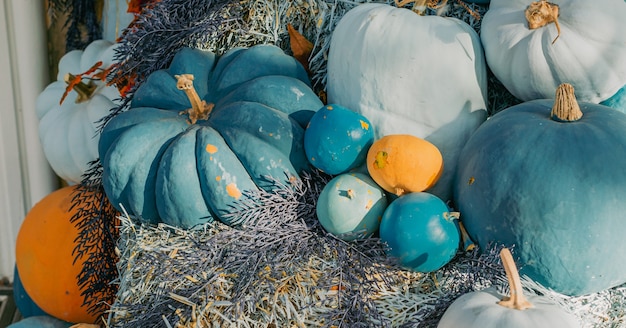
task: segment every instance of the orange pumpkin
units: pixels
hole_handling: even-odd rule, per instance
[[[412,192],[421,192],[433,186],[439,178],[443,170],[443,160],[441,152],[434,144],[413,135],[398,135],[386,135],[375,141],[368,151],[367,160],[368,171],[373,180],[384,189],[399,196]]]
[[[74,263],[75,258],[73,251],[76,245],[75,241],[79,231],[70,220],[77,209],[71,209],[73,193],[79,187],[75,186],[68,186],[53,192],[45,197],[28,212],[19,230],[16,243],[16,263],[22,284],[27,293],[40,308],[48,314],[59,319],[70,322],[93,323],[97,320],[97,314],[90,314],[84,304],[77,278],[82,269],[83,264],[90,254],[85,255]]]

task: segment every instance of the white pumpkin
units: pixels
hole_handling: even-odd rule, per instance
[[[409,134],[427,140],[439,148],[444,159],[444,170],[437,184],[429,191],[447,201],[451,196],[451,183],[459,152],[473,131],[486,119],[487,79],[486,66],[478,34],[467,24],[457,19],[434,16],[421,16],[410,10],[387,5],[370,3],[357,6],[344,15],[332,34],[327,70],[327,92],[329,102],[343,105],[360,113],[371,121],[377,138],[392,134]]]
[[[538,5],[547,6],[558,5],[558,24],[550,23],[542,27],[530,29],[526,17],[526,10],[532,0],[492,0],[481,24],[481,36],[488,64],[493,73],[512,94],[523,101],[546,98],[553,98],[555,89],[562,83],[568,83],[574,86],[579,101],[598,103],[607,99],[616,94],[626,83],[626,2],[622,0],[553,0],[549,3],[539,1]]]
[[[464,294],[453,302],[446,311],[438,324],[437,328],[499,328],[503,327],[512,328],[558,328],[562,327],[573,328],[581,327],[578,319],[545,296],[532,295],[527,298],[524,296],[519,275],[511,254],[507,248],[503,248],[500,254],[508,279],[510,290],[510,297],[500,295],[495,288],[491,287],[481,291]]]
[[[79,183],[82,179],[82,175],[89,167],[89,162],[96,160],[98,156],[97,146],[99,141],[99,135],[97,131],[99,125],[98,121],[108,114],[110,110],[118,105],[121,97],[119,91],[113,86],[107,86],[105,82],[97,79],[89,81],[84,80],[82,85],[75,87],[67,96],[61,104],[60,102],[68,85],[64,80],[68,73],[75,75],[84,73],[99,61],[102,61],[101,68],[107,68],[114,62],[115,44],[105,40],[98,40],[89,44],[84,50],[73,50],[64,55],[59,62],[57,80],[48,85],[39,95],[36,102],[36,113],[39,119],[39,135],[45,156],[55,173],[70,184]],[[91,82],[93,90],[80,91]]]

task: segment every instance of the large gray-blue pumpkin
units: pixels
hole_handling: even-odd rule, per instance
[[[484,248],[493,242],[514,246],[520,259],[521,272],[542,284],[564,294],[577,295],[597,292],[626,282],[626,237],[626,201],[626,115],[601,105],[575,101],[571,85],[564,84],[558,88],[556,100],[534,100],[514,106],[496,114],[478,129],[465,146],[459,158],[454,200],[461,214],[461,219],[473,240]],[[556,114],[560,110],[578,109],[578,114]]]

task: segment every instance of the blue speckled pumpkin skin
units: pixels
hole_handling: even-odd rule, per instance
[[[455,202],[468,233],[479,246],[486,247],[492,242],[511,247],[520,264],[520,272],[549,288],[568,295],[579,295],[597,292],[626,282],[626,273],[622,259],[626,257],[626,229],[624,193],[626,189],[626,114],[597,104],[579,103],[584,116],[577,122],[557,122],[549,118],[553,100],[536,100],[513,106],[496,114],[480,127],[470,139],[461,153],[455,184]]]
[[[331,233],[344,240],[364,239],[378,231],[381,218],[388,204],[385,192],[368,175],[361,173],[344,173],[333,178],[323,189],[318,198],[316,209],[318,220],[327,232]]]
[[[436,196],[426,192],[416,192],[404,195],[394,200],[387,208],[383,216],[379,230],[381,240],[387,244],[389,248],[388,254],[398,259],[400,264],[407,269],[419,272],[431,272],[439,269],[452,260],[459,248],[460,240],[460,233],[454,217],[449,213],[449,209],[443,201]]]
[[[187,229],[218,218],[228,224],[234,224],[224,217],[244,192],[269,187],[268,176],[287,184],[298,179],[301,172],[309,167],[303,147],[304,128],[310,118],[323,104],[312,90],[305,70],[294,58],[284,54],[280,48],[268,45],[260,45],[246,49],[237,47],[219,57],[210,52],[187,48],[181,49],[175,56],[169,68],[152,73],[135,93],[129,110],[114,117],[103,129],[99,145],[100,158],[103,166],[103,186],[109,199],[118,209],[123,206],[130,215],[150,223],[162,222]],[[180,111],[190,108],[190,103],[185,93],[176,87],[176,74],[194,74],[193,84],[200,98],[215,105],[209,118],[190,125],[187,115],[179,115]]]
[[[336,175],[347,172],[363,164],[367,156],[367,152],[374,140],[374,130],[369,120],[362,115],[340,105],[330,104],[318,110],[310,120],[304,135],[304,145],[306,154],[309,161],[313,166],[331,175]]]

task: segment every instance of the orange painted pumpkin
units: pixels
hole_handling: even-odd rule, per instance
[[[443,170],[443,160],[441,152],[434,144],[413,135],[386,135],[375,141],[367,153],[367,168],[372,179],[384,189],[399,196],[412,192],[421,192],[433,186],[439,178]]]
[[[83,303],[84,298],[81,294],[77,278],[89,253],[74,263],[75,257],[73,253],[78,230],[70,220],[77,209],[71,209],[73,193],[78,186],[68,186],[53,192],[45,197],[28,212],[19,230],[16,243],[16,263],[22,284],[27,293],[40,308],[50,315],[59,319],[70,322],[92,323],[97,320],[97,315],[89,313]]]

